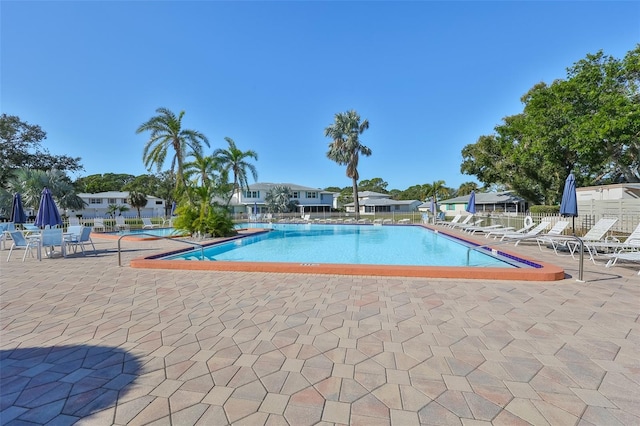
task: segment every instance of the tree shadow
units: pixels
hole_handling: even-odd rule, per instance
[[[137,357],[119,348],[87,345],[71,345],[67,346],[20,348],[0,351],[0,425],[23,424],[72,424],[89,415],[113,406],[138,376],[142,365]]]

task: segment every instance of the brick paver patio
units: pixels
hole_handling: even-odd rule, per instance
[[[635,266],[609,268],[585,262],[585,282],[576,282],[577,262],[531,246],[513,249],[563,266],[572,277],[556,282],[498,282],[443,279],[154,270],[130,269],[128,260],[177,245],[170,241],[124,243],[124,267],[118,267],[115,242],[95,239],[98,255],[21,261],[21,252],[6,263],[6,251],[0,251],[1,309],[0,423],[4,425],[50,424],[111,425],[288,425],[337,424],[368,425],[640,425],[640,280]]]

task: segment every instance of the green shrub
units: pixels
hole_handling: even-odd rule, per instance
[[[530,212],[533,214],[558,214],[560,210],[560,206],[558,205],[533,205],[535,206],[530,206]]]
[[[237,234],[230,213],[225,209],[218,207],[210,207],[202,218],[199,210],[196,206],[180,205],[176,210],[177,216],[173,223],[175,228],[181,231],[192,235],[197,233],[206,237],[225,237]]]

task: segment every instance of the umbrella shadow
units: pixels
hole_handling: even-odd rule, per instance
[[[0,390],[0,421],[3,425],[18,424],[72,424],[87,416],[115,405],[119,397],[122,397],[141,372],[142,364],[137,357],[120,348],[86,345],[70,345],[65,346],[19,348],[0,351],[0,379],[2,383]]]

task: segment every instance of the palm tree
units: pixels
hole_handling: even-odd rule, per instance
[[[209,142],[205,135],[197,131],[189,129],[183,129],[181,122],[185,112],[181,111],[178,116],[166,108],[158,108],[155,112],[159,114],[151,118],[140,126],[136,131],[137,134],[149,131],[150,137],[143,150],[143,162],[149,171],[154,164],[160,172],[170,148],[174,151],[171,161],[171,171],[176,173],[176,189],[185,187],[185,180],[183,174],[185,156],[188,148],[195,152],[201,153],[203,144],[209,147]]]
[[[477,183],[473,182],[465,182],[461,184],[456,192],[457,197],[458,196],[462,196],[467,195],[474,191],[478,192],[479,188]]]
[[[217,168],[217,160],[212,156],[206,156],[199,152],[192,152],[191,155],[194,159],[191,161],[184,164],[184,174],[185,180],[189,180],[194,179],[197,184],[199,182],[202,186],[209,186],[210,182],[215,180]]]
[[[213,156],[218,163],[222,173],[233,173],[233,186],[226,205],[229,205],[234,193],[239,190],[244,190],[248,189],[247,169],[250,172],[256,182],[258,177],[256,167],[246,160],[251,159],[258,160],[258,156],[256,152],[252,150],[244,151],[239,150],[234,141],[228,137],[224,137],[229,146],[227,150],[219,148],[214,151]]]
[[[291,188],[283,185],[279,185],[274,187],[268,191],[265,197],[265,202],[270,212],[281,213],[290,211],[291,205],[291,199],[292,193]]]
[[[145,207],[148,201],[146,197],[143,193],[135,191],[130,191],[127,201],[130,205],[137,210],[138,218],[140,218],[141,214],[140,209]]]
[[[363,132],[369,128],[369,124],[368,120],[361,121],[359,114],[355,110],[351,110],[344,113],[337,113],[334,118],[334,123],[324,130],[324,136],[332,139],[327,153],[327,157],[339,164],[347,166],[346,175],[352,179],[353,194],[356,219],[359,219],[359,209],[358,190],[357,183],[359,179],[358,167],[359,155],[370,156],[372,153],[371,149],[361,144],[359,137]]]

